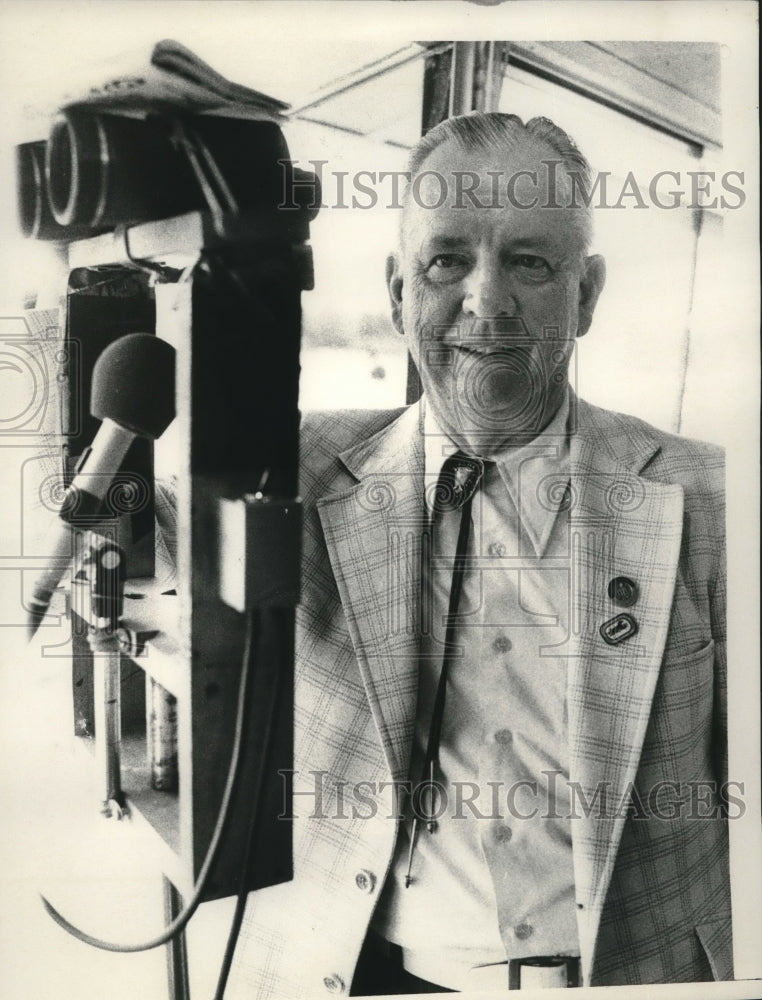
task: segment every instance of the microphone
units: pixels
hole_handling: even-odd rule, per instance
[[[48,565],[35,582],[29,605],[27,621],[28,639],[32,638],[46,612],[53,594],[72,558],[74,532],[79,519],[85,519],[91,527],[131,444],[137,436],[156,440],[167,429],[175,414],[175,350],[169,343],[152,334],[134,333],[118,338],[100,354],[93,368],[90,409],[93,416],[103,421],[91,445],[81,456],[74,479],[66,491]]]

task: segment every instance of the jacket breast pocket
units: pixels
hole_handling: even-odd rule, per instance
[[[706,688],[713,688],[714,675],[715,641],[710,638],[693,651],[677,657],[668,655],[662,661],[656,692],[671,704],[683,704],[691,699],[692,694],[697,701],[703,697]]]
[[[667,778],[710,778],[710,774],[702,773],[711,741],[714,700],[714,665],[715,643],[711,639],[698,649],[684,656],[667,658],[662,662],[652,704],[648,730],[641,759],[641,766],[654,765],[665,767],[671,763],[681,774],[662,775]],[[686,765],[694,773],[685,774]]]

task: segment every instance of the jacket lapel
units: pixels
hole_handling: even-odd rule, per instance
[[[368,699],[392,776],[399,781],[407,778],[413,737],[417,698],[420,597],[420,550],[423,527],[423,449],[418,426],[420,408],[413,406],[375,436],[339,456],[347,469],[359,481],[351,489],[322,498],[317,505],[333,570]]]
[[[683,487],[651,482],[639,475],[660,447],[646,426],[577,402],[578,427],[571,444],[573,506],[570,512],[573,620],[568,682],[570,779],[579,794],[572,835],[581,949],[585,981],[589,983],[601,913],[607,893],[642,748],[666,638],[682,534]],[[636,633],[610,646],[601,635],[600,627],[622,613],[630,616],[638,628]],[[623,576],[637,584],[638,596],[631,606],[618,605],[608,594],[609,581]]]

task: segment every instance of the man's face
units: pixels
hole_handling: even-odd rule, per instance
[[[486,148],[466,153],[452,139],[436,149],[422,164],[418,175],[431,170],[443,178],[425,177],[406,205],[401,256],[389,259],[388,279],[395,324],[405,336],[428,399],[440,426],[462,449],[485,455],[534,436],[549,422],[564,397],[574,338],[587,331],[604,276],[602,258],[584,258],[578,210],[542,207],[555,199],[547,191],[548,170],[541,161],[559,159],[547,145],[528,139],[508,149]],[[479,205],[463,195],[456,205],[457,173],[471,171],[484,178],[476,192]],[[537,181],[522,176],[508,199],[504,182],[521,170],[536,171]],[[499,173],[499,198],[495,196],[490,171]],[[425,207],[441,201],[444,189],[448,196],[440,208]],[[517,203],[528,204],[536,197],[536,207],[523,208]],[[564,183],[563,170],[558,169],[558,184]]]

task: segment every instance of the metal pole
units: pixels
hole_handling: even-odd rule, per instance
[[[476,62],[476,42],[455,42],[453,46],[452,66],[450,80],[450,93],[449,112],[450,116],[468,113],[474,109],[474,74]]]
[[[120,652],[115,636],[110,630],[96,628],[91,640],[93,655],[94,687],[95,747],[98,774],[101,785],[102,812],[105,816],[120,819],[123,813],[120,769],[121,717],[120,694]]]
[[[168,987],[169,1000],[190,1000],[190,992],[185,932],[181,931],[167,943],[166,948]],[[163,880],[164,915],[166,925],[170,924],[182,911],[183,903],[181,895],[174,885],[166,876],[162,876]]]

